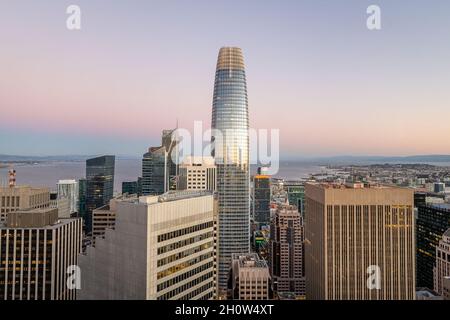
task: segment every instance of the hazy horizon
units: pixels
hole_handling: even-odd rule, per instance
[[[0,101],[3,121],[0,130],[0,154],[50,155],[55,154],[105,154],[142,155],[148,147],[160,144],[161,130],[176,126],[191,129],[195,120],[203,121],[205,130],[210,125],[215,68],[219,47],[231,45],[242,47],[246,66],[251,128],[280,129],[280,159],[296,159],[300,157],[363,156],[401,156],[439,154],[450,154],[450,126],[441,121],[450,118],[450,60],[449,29],[450,1],[438,0],[429,5],[422,1],[375,1],[381,9],[382,30],[370,32],[366,27],[366,9],[373,1],[351,0],[339,3],[321,0],[299,1],[240,1],[214,2],[201,0],[196,2],[168,1],[55,1],[46,0],[35,2],[17,0],[0,2],[0,40],[3,44],[0,59]],[[78,4],[82,11],[82,30],[69,32],[66,27],[66,8],[72,4]]]

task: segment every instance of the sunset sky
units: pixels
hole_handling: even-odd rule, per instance
[[[102,154],[141,155],[149,146],[159,144],[161,129],[173,128],[178,118],[179,127],[192,128],[194,120],[201,120],[209,128],[216,59],[221,46],[240,46],[243,50],[246,66],[251,128],[280,129],[281,157],[285,159],[310,156],[450,154],[450,1],[319,0],[297,1],[101,1],[97,0],[45,1],[0,0],[0,154],[33,155]],[[82,30],[70,32],[66,27],[66,7],[71,4],[80,5],[82,12]],[[374,3],[381,7],[382,30],[370,32],[366,27],[366,7]]]

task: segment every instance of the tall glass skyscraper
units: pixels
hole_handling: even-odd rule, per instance
[[[219,289],[226,289],[228,276],[231,265],[231,257],[233,253],[248,253],[250,249],[250,230],[249,173],[249,124],[246,80],[243,56],[240,48],[230,47],[225,47],[220,49],[216,68],[212,116],[212,135],[213,149],[212,154],[215,158],[217,169],[217,184],[219,215]]]
[[[92,211],[97,208],[106,205],[113,196],[114,178],[115,160],[115,156],[108,155],[106,156],[102,156],[86,160],[86,207],[85,224],[87,233],[91,232],[92,228]]]

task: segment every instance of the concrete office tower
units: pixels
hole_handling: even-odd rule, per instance
[[[106,155],[108,156],[101,156],[96,158],[88,159],[86,162],[86,207],[85,224],[87,233],[91,233],[92,219],[92,212],[93,210],[109,203],[109,200],[113,198],[114,177],[115,163],[115,156]]]
[[[268,225],[270,222],[270,206],[271,194],[270,177],[271,176],[259,173],[253,177],[253,192],[252,196],[253,214],[254,221],[258,226],[259,230],[263,225]]]
[[[159,195],[167,191],[176,189],[177,167],[177,146],[178,144],[175,132],[176,128],[172,130],[163,130],[161,146],[154,147],[150,147],[147,153],[143,154],[142,167],[142,195]]]
[[[69,209],[71,214],[78,212],[79,191],[78,182],[75,180],[60,180],[57,184],[57,189],[58,199],[65,198],[69,200],[70,207]]]
[[[433,204],[418,205],[418,215],[416,221],[417,229],[417,250],[416,254],[417,268],[417,287],[422,287],[433,288],[434,284],[434,279],[433,270],[436,260],[436,250],[443,235],[450,226],[450,204]]]
[[[127,200],[137,200],[137,196],[134,194],[122,194],[110,200],[108,204],[102,207],[93,210],[92,217],[92,232],[93,242],[95,246],[95,239],[99,237],[104,238],[105,233],[107,229],[114,229],[116,220],[117,204],[118,201]]]
[[[116,203],[116,220],[114,230],[107,229],[103,238],[97,238],[95,247],[88,247],[86,255],[80,255],[80,266],[83,273],[79,299],[148,299],[152,300],[185,299],[213,299],[216,295],[216,255],[214,223],[217,218],[214,196],[208,191],[172,191],[159,196],[144,196],[137,199],[125,199]]]
[[[26,209],[35,208],[44,208],[49,207],[50,199],[50,193],[48,188],[38,188],[27,186],[14,186],[12,187],[0,187],[0,222],[5,222],[7,218],[8,213]]]
[[[56,209],[45,208],[39,209],[20,210],[9,214],[7,223],[0,226],[0,277],[0,300],[74,300],[76,296],[76,290],[68,288],[67,282],[72,283],[68,277],[72,275],[68,267],[72,265],[78,265],[78,255],[81,251],[82,239],[82,222],[81,218],[67,219],[58,219]]]
[[[266,300],[270,298],[270,280],[269,269],[265,260],[259,258],[259,256],[255,253],[251,253],[247,254],[232,254],[232,298],[236,300]]]
[[[214,162],[214,158],[210,157],[197,157],[187,156],[182,162],[179,167],[179,171],[178,190],[203,190],[216,191],[217,172],[215,163]]]
[[[71,216],[69,199],[64,197],[58,198],[58,194],[55,192],[51,192],[50,195],[50,203],[49,207],[52,208],[56,208],[58,211],[58,217],[61,218],[70,218]]]
[[[306,299],[345,300],[391,300],[415,298],[415,231],[413,211],[413,190],[393,187],[365,186],[359,183],[342,185],[332,184],[317,184],[307,183],[305,188],[306,206],[305,233]]]
[[[450,227],[443,235],[441,240],[436,248],[436,261],[434,269],[434,291],[441,295],[444,295],[444,278],[450,276]]]
[[[243,56],[240,48],[230,47],[225,47],[220,49],[217,62],[213,99],[212,118],[212,137],[213,149],[212,154],[215,158],[217,169],[217,187],[219,206],[219,285],[221,289],[226,290],[229,271],[231,266],[231,253],[248,253],[250,249],[250,231],[249,152],[249,124],[246,80]]]
[[[271,224],[269,248],[269,266],[272,279],[274,293],[293,293],[300,298],[304,298],[306,292],[306,288],[304,268],[304,232],[303,221],[296,207],[294,206],[280,206],[277,210]]]

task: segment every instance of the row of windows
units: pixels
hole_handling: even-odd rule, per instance
[[[186,257],[202,251],[208,249],[208,248],[213,246],[213,241],[206,243],[196,247],[173,254],[165,258],[157,260],[157,267],[160,267],[164,265],[168,264]]]
[[[214,252],[209,252],[209,253],[201,255],[197,257],[169,268],[157,273],[157,278],[158,280],[165,277],[177,272],[178,272],[192,266],[200,262],[208,259],[212,257],[213,257]]]
[[[159,235],[158,238],[158,242],[166,241],[174,238],[178,237],[195,232],[208,228],[212,227],[213,226],[213,222],[211,221],[209,222],[200,224],[182,229],[163,234]]]
[[[179,282],[189,278],[206,270],[213,267],[213,262],[209,262],[207,263],[202,265],[198,267],[166,281],[162,283],[157,286],[157,291],[159,292],[169,287],[178,283]]]
[[[159,297],[158,296],[158,300],[166,300],[171,298],[185,291],[190,288],[203,282],[208,279],[211,279],[213,276],[213,272],[210,272],[193,280]],[[213,286],[213,282],[212,281],[207,284],[195,290],[180,298],[180,300],[188,300]]]
[[[188,245],[201,241],[205,239],[213,237],[213,232],[208,232],[203,234],[202,234],[183,240],[173,243],[167,245],[159,248],[158,249],[157,251],[158,255],[169,252]]]
[[[1,206],[4,207],[19,207],[20,200],[20,196],[2,196],[1,201]]]

